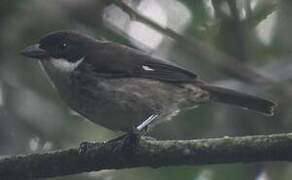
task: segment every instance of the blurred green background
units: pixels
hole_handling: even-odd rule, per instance
[[[268,77],[288,86],[268,84],[256,84],[239,78],[233,74],[211,63],[169,37],[156,31],[132,17],[118,7],[105,0],[0,0],[0,155],[10,155],[24,153],[40,152],[77,146],[83,141],[103,141],[116,137],[119,133],[111,131],[83,120],[72,113],[57,94],[56,90],[52,88],[37,62],[19,56],[19,50],[35,42],[46,33],[62,29],[73,29],[93,36],[97,38],[124,43],[143,50],[151,55],[170,60],[199,74],[202,79],[215,84],[273,99],[279,104],[273,117],[266,117],[255,113],[224,105],[203,105],[195,109],[183,112],[172,121],[161,124],[151,131],[150,135],[158,139],[186,139],[278,133],[290,132],[292,128],[291,93],[282,93],[284,88],[291,85],[292,75],[292,61],[291,57],[292,37],[292,1],[286,0],[125,0],[131,7],[164,27],[168,27],[189,38],[199,40],[214,48],[234,57],[243,64],[247,64]],[[143,168],[124,170],[118,170],[102,171],[57,178],[58,180],[69,179],[77,180],[82,179],[100,179],[111,180],[124,179],[191,180],[223,180],[227,179],[248,180],[290,180],[292,176],[292,166],[287,163],[279,163],[272,162],[266,163],[173,167],[155,169]]]

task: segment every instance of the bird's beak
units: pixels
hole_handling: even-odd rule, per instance
[[[40,48],[38,43],[34,45],[30,46],[21,51],[20,54],[27,57],[38,59],[45,59],[49,57],[49,54],[45,50]]]

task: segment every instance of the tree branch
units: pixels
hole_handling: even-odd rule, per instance
[[[224,163],[243,163],[263,161],[292,161],[292,133],[287,134],[280,134],[253,136],[237,137],[229,137],[209,139],[173,141],[161,141],[141,139],[136,149],[130,156],[121,151],[117,150],[117,143],[87,143],[87,150],[81,153],[79,148],[75,148],[39,154],[22,155],[7,157],[0,159],[0,179],[16,179],[39,178],[61,176],[105,169],[117,169],[141,167],[149,167],[156,168],[166,166],[189,165],[215,164]]]

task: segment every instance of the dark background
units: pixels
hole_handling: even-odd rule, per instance
[[[197,56],[195,51],[190,51],[183,42],[177,43],[177,40],[160,33],[133,18],[116,6],[110,4],[111,1],[91,0],[0,0],[0,155],[10,155],[22,153],[40,152],[77,146],[84,140],[104,141],[112,138],[120,134],[93,124],[74,115],[62,101],[55,90],[50,85],[37,62],[20,56],[19,51],[23,48],[34,43],[45,34],[52,31],[64,29],[73,29],[93,36],[97,38],[120,42],[143,50],[151,55],[170,60],[199,74],[202,79],[213,83],[275,100],[279,104],[273,117],[266,117],[255,113],[224,105],[203,105],[195,109],[183,112],[172,121],[160,125],[149,133],[157,139],[188,139],[214,137],[252,135],[289,132],[292,128],[291,109],[291,95],[292,65],[291,52],[292,38],[291,34],[292,26],[292,2],[288,0],[159,0],[125,0],[132,8],[158,23],[163,27],[169,27],[178,33],[192,39],[201,41],[212,47],[236,58],[235,60],[252,67],[257,71],[274,80],[282,83],[252,83],[247,79],[243,79],[221,67],[219,63],[227,63],[218,61],[219,65],[210,62],[201,56]],[[223,180],[228,179],[247,180],[270,180],[275,179],[290,180],[292,166],[289,163],[265,163],[172,167],[156,169],[143,168],[113,171],[101,171],[65,177],[55,179],[103,179],[108,180],[125,179],[194,180]],[[233,71],[239,71],[239,67],[234,66]],[[214,61],[221,58],[214,56]]]

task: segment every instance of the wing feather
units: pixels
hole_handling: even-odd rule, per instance
[[[140,51],[120,44],[106,42],[101,45],[93,52],[86,58],[85,62],[90,63],[93,67],[95,72],[100,74],[104,74],[108,76],[117,77],[136,77],[152,79],[170,82],[175,82],[179,83],[188,82],[193,82],[197,79],[197,75],[183,68],[160,59],[152,57]]]

